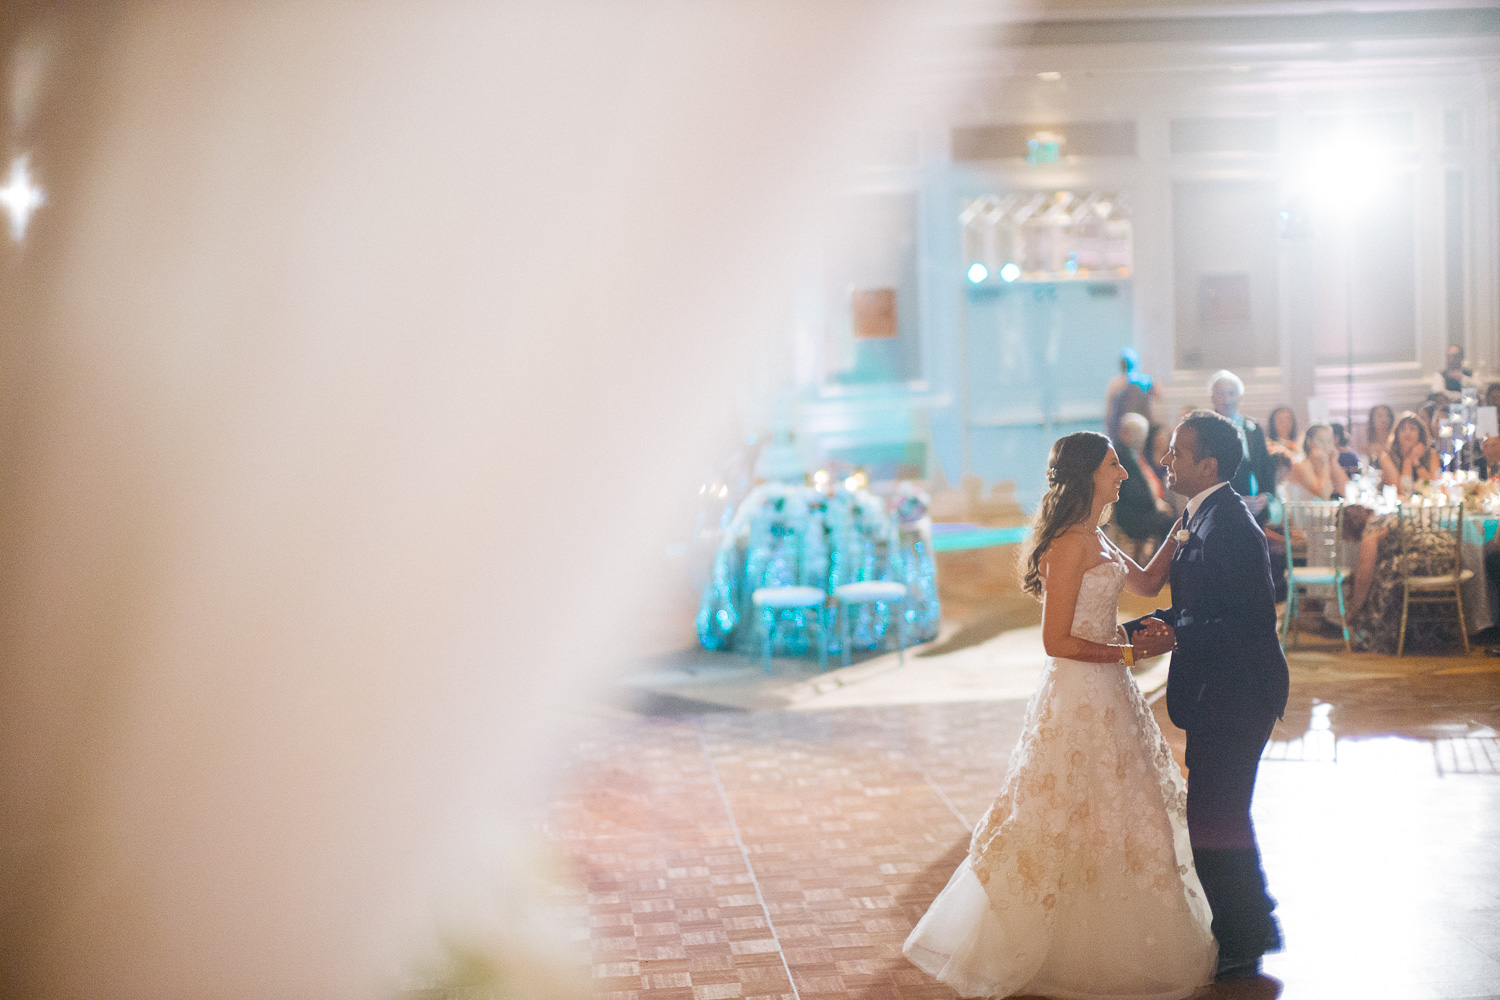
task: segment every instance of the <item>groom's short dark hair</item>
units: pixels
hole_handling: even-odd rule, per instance
[[[1193,430],[1195,438],[1195,458],[1198,462],[1209,457],[1216,459],[1219,480],[1226,481],[1232,480],[1244,455],[1244,442],[1239,428],[1234,422],[1212,410],[1200,409],[1190,412],[1180,425]]]

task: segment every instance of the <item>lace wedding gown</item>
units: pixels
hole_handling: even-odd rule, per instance
[[[1142,1000],[1182,999],[1212,979],[1216,958],[1210,912],[1190,857],[1184,781],[1148,705],[1125,666],[1049,658],[1030,702],[1023,730],[998,796],[974,832],[968,855],[906,941],[904,950],[910,961],[967,997],[1024,995]],[[1115,559],[1085,572],[1071,632],[1095,642],[1114,642],[1118,599],[1127,571],[1117,552]]]

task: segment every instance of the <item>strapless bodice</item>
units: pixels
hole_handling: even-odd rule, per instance
[[[1093,567],[1084,573],[1081,583],[1071,630],[1072,635],[1094,642],[1111,643],[1116,638],[1119,596],[1125,584],[1126,570],[1122,557],[1116,552],[1110,560]]]

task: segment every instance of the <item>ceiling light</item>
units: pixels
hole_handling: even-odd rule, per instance
[[[5,185],[0,188],[0,205],[9,216],[12,239],[18,242],[23,239],[32,214],[46,203],[45,191],[33,184],[29,169],[29,157],[22,155],[12,161],[9,177]]]

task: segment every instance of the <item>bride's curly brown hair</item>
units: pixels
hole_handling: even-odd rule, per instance
[[[1071,526],[1085,520],[1091,512],[1094,498],[1094,475],[1112,444],[1105,435],[1090,431],[1082,431],[1059,438],[1052,447],[1047,468],[1048,490],[1041,502],[1026,545],[1023,549],[1022,572],[1022,590],[1040,599],[1042,595],[1043,583],[1039,565],[1053,541]]]

